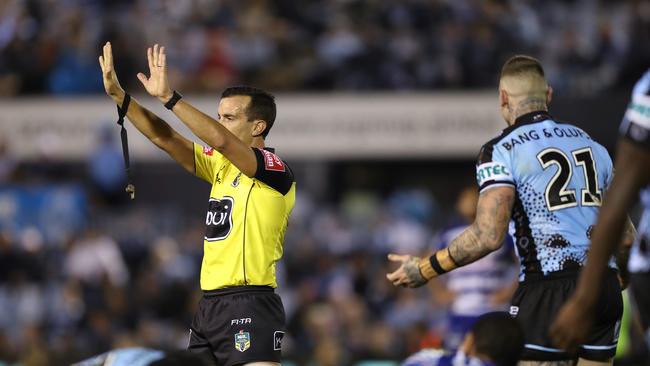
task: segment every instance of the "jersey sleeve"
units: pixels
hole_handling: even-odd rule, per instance
[[[476,177],[479,188],[479,192],[481,193],[491,188],[502,186],[509,186],[514,188],[516,186],[509,159],[497,150],[491,142],[482,147],[476,166]]]
[[[195,174],[198,177],[210,183],[212,183],[217,167],[221,163],[222,155],[211,147],[206,147],[196,143],[193,143],[194,154]]]
[[[631,101],[628,106],[620,128],[620,132],[621,136],[629,140],[650,150],[650,69],[643,76],[634,87]]]
[[[275,190],[284,195],[288,193],[294,181],[294,177],[290,168],[275,154],[267,150],[257,148],[253,148],[257,161],[257,169],[254,178],[264,183]]]

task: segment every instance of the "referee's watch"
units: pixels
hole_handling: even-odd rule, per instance
[[[174,109],[173,108],[182,97],[182,95],[175,90],[174,89],[173,94],[169,101],[167,101],[164,105],[166,109],[170,110]]]

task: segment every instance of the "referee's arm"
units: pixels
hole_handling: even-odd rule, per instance
[[[195,135],[220,153],[231,162],[244,174],[249,177],[255,177],[258,165],[256,156],[252,148],[241,140],[220,123],[211,117],[197,109],[182,99],[176,99],[171,107],[167,106]],[[138,77],[149,94],[157,98],[164,103],[168,103],[174,98],[174,94],[168,83],[165,49],[157,44],[147,50],[147,54],[150,73],[149,78],[140,73]],[[190,152],[192,147],[190,142]]]
[[[166,152],[189,172],[194,173],[194,160],[193,145],[191,141],[185,138],[173,129],[163,120],[150,111],[143,107],[132,97],[126,116],[138,130],[157,146]],[[104,86],[107,94],[121,107],[126,93],[119,84],[114,68],[111,44],[107,42],[103,48],[103,55],[99,57],[99,61],[102,72]]]
[[[254,177],[257,171],[258,164],[254,151],[246,144],[233,134],[220,123],[183,100],[181,100],[173,107],[172,112],[198,137],[220,153],[231,162],[244,174],[249,177]]]

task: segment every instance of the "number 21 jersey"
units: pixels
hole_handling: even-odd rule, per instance
[[[500,186],[511,186],[516,192],[510,227],[510,232],[514,239],[521,265],[520,280],[525,280],[526,275],[535,273],[545,275],[565,270],[576,270],[584,264],[589,246],[591,233],[596,220],[603,196],[612,179],[612,161],[606,149],[578,127],[555,121],[546,111],[537,111],[518,117],[515,124],[503,130],[501,134],[482,147],[477,164],[477,180],[481,192]]]

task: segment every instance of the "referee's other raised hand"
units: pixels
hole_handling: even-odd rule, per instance
[[[102,72],[102,76],[105,92],[117,103],[121,103],[125,93],[118,80],[114,68],[111,42],[106,42],[103,48],[102,53],[99,57],[99,62]]]
[[[149,78],[143,73],[138,73],[137,77],[150,95],[159,99],[163,104],[170,100],[173,95],[173,91],[170,86],[168,80],[165,47],[155,44],[154,46],[147,49],[147,56],[149,71]]]

